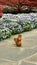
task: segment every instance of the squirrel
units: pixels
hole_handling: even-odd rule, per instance
[[[16,46],[20,47],[22,44],[22,35],[18,35],[18,37],[16,38],[14,38],[14,40],[16,44]]]

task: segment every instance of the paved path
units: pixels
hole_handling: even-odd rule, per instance
[[[1,42],[0,43],[0,65],[37,65],[37,29],[34,30],[29,32],[25,32],[22,34],[23,38],[22,47],[16,47],[16,46],[13,39],[15,39],[13,38],[18,36],[16,35],[13,36],[9,39],[5,40]]]

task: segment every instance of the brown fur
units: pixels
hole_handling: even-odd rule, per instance
[[[18,37],[16,38],[14,38],[14,40],[16,44],[16,46],[20,47],[22,43],[22,35],[18,35]]]

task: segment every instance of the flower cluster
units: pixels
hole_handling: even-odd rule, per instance
[[[31,14],[20,14],[19,16],[19,13],[16,17],[16,15],[9,14],[11,15],[7,14],[6,14],[4,18],[3,16],[1,20],[0,18],[0,40],[5,39],[11,37],[11,35],[18,34],[24,32],[29,31],[35,28],[37,28],[37,13],[36,15],[29,13]]]

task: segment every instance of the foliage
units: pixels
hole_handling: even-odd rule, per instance
[[[11,35],[18,34],[24,32],[32,30],[32,29],[37,28],[37,16],[32,16],[31,14],[30,18],[28,18],[26,16],[25,17],[22,16],[22,17],[18,17],[17,15],[16,17],[14,15],[15,19],[17,19],[17,21],[14,20],[13,22],[13,19],[12,20],[8,18],[5,17],[5,18],[3,18],[0,20],[0,40],[2,40],[11,37]],[[26,18],[25,17],[26,17]]]

